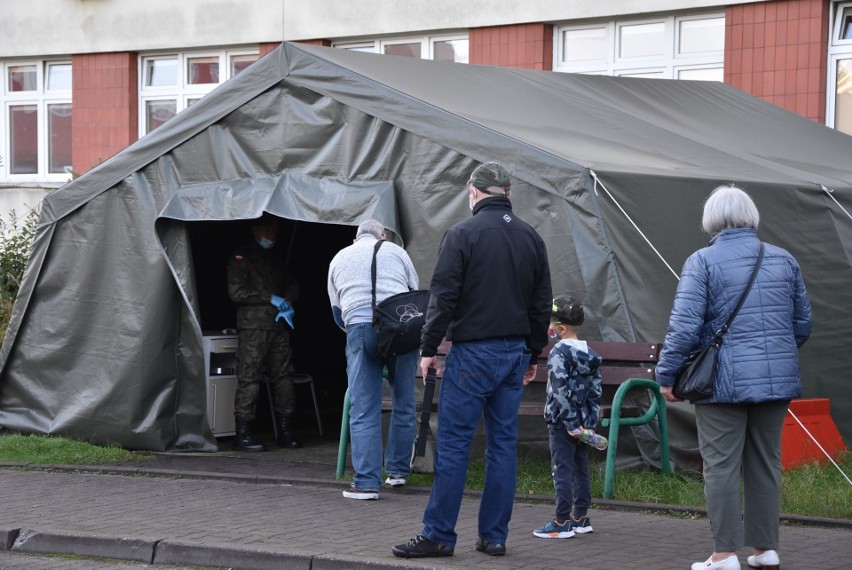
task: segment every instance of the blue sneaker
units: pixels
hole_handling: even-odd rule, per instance
[[[562,538],[564,539],[571,538],[576,534],[572,528],[572,521],[568,520],[561,524],[554,520],[552,520],[545,525],[534,530],[534,536],[542,538]]]
[[[584,515],[578,519],[572,516],[569,523],[573,531],[580,534],[590,533],[594,532],[592,526],[588,517]]]

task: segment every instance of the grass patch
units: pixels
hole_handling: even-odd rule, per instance
[[[832,463],[805,465],[782,473],[781,510],[784,514],[846,519],[852,519],[852,487]],[[703,480],[700,473],[686,473],[667,475],[648,470],[617,470],[613,487],[613,497],[619,500],[643,503],[676,505],[701,509],[706,507]],[[550,471],[549,458],[529,456],[519,460],[517,494],[553,496],[554,492]],[[485,469],[484,458],[472,459],[469,467],[466,488],[481,490],[484,484]],[[604,462],[590,464],[592,492],[593,499],[603,498],[604,478]],[[412,474],[408,480],[411,485],[431,487],[433,478],[432,474]],[[844,453],[837,462],[845,474],[852,476],[852,453]]]
[[[0,436],[0,462],[43,464],[54,464],[97,465],[128,461],[142,461],[144,457],[115,445],[102,446],[80,441],[59,437],[32,435],[9,434]]]

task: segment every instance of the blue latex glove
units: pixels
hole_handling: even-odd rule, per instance
[[[291,329],[295,329],[293,321],[294,314],[294,310],[288,303],[286,309],[280,310],[276,316],[275,320],[276,322],[283,317]]]
[[[283,317],[292,330],[294,330],[294,324],[293,320],[294,316],[294,310],[288,301],[284,298],[273,294],[270,299],[270,303],[274,306],[279,309],[279,311],[275,318],[275,322],[278,322]]]

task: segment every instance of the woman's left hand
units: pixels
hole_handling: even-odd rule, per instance
[[[665,387],[661,386],[660,388],[660,392],[664,398],[666,400],[670,402],[681,402],[682,400],[676,397],[673,393],[673,388],[670,386]]]

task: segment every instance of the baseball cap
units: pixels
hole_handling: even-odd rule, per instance
[[[480,165],[473,171],[467,184],[472,185],[477,189],[488,194],[494,193],[487,190],[493,187],[501,188],[507,192],[510,190],[510,180],[508,172],[501,166],[497,163],[492,161]]]
[[[572,296],[566,296],[557,298],[553,300],[551,315],[551,322],[556,322],[565,324],[571,326],[580,326],[584,321],[584,309],[582,304]]]

